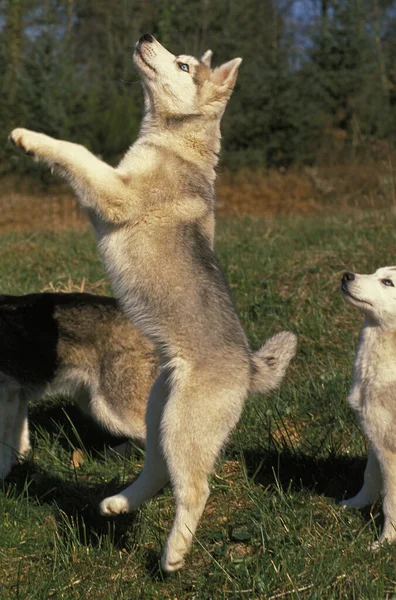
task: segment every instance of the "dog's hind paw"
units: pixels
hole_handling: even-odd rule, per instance
[[[172,547],[172,543],[169,538],[167,544],[161,559],[161,567],[164,572],[169,573],[175,572],[183,567],[184,563],[184,555],[189,550],[187,546],[183,548],[177,547]]]
[[[130,512],[128,499],[122,494],[119,494],[106,498],[100,503],[99,508],[101,514],[105,516],[115,516],[120,514],[124,514]]]
[[[182,558],[177,559],[173,561],[169,560],[167,556],[165,554],[161,559],[161,567],[164,572],[169,573],[175,572],[183,567],[184,563],[184,559]]]

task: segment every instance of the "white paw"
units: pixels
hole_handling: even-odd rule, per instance
[[[21,149],[28,154],[33,154],[33,147],[34,139],[37,134],[26,129],[22,128],[15,128],[9,136],[9,140],[16,146]]]
[[[352,500],[353,500],[352,497],[351,499],[347,499],[340,502],[339,505],[342,508],[355,508],[355,506]]]
[[[396,541],[396,533],[392,526],[392,530],[385,533],[382,533],[378,541],[373,542],[369,547],[369,550],[375,553],[379,551],[381,547],[386,546],[389,544],[395,543]]]
[[[32,452],[32,448],[30,444],[28,445],[22,446],[19,451],[16,455],[18,460],[21,461],[28,457],[31,453]]]
[[[101,514],[104,515],[111,516],[128,513],[129,511],[129,503],[127,498],[121,494],[120,494],[106,498],[100,503],[99,508]]]
[[[161,566],[162,570],[168,573],[174,572],[182,568],[184,564],[184,558],[178,553],[171,554],[165,550],[165,551],[161,559]]]
[[[382,544],[382,542],[378,540],[369,545],[368,550],[374,553],[376,553],[379,551]]]
[[[340,502],[339,505],[342,508],[350,508],[361,509],[373,503],[369,500],[367,501],[363,500],[359,500],[355,497],[354,497],[347,499]]]

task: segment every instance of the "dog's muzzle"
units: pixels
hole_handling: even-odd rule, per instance
[[[349,272],[345,272],[343,275],[341,282],[341,288],[343,291],[347,291],[348,287],[348,282],[352,281],[355,279],[355,275],[353,273]]]

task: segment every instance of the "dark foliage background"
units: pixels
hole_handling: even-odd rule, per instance
[[[0,102],[0,173],[38,168],[9,151],[6,145],[7,134],[15,126],[23,126],[82,143],[111,162],[116,162],[136,136],[142,111],[142,95],[131,58],[134,43],[142,33],[151,32],[173,52],[199,55],[209,47],[215,52],[215,64],[240,55],[244,59],[238,83],[224,122],[223,165],[234,168],[246,165],[263,167],[324,164],[343,161],[363,161],[388,152],[396,139],[396,7],[391,0],[191,0],[184,1],[156,0],[0,0],[0,83],[2,91]]]

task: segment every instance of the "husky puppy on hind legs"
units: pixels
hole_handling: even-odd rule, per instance
[[[209,65],[210,51],[201,60],[185,55],[174,56],[148,33],[135,44],[134,61],[141,77],[145,98],[145,114],[138,139],[116,169],[108,166],[83,147],[23,129],[13,130],[10,138],[16,145],[58,170],[72,184],[96,231],[98,244],[115,291],[126,314],[156,346],[160,357],[161,372],[150,393],[147,412],[146,460],[143,471],[137,480],[122,492],[101,502],[101,513],[111,515],[133,511],[171,480],[176,501],[176,515],[162,559],[163,570],[174,571],[181,567],[209,495],[208,478],[221,449],[238,420],[247,395],[252,392],[267,392],[278,386],[296,349],[296,337],[286,331],[273,337],[257,353],[252,353],[232,302],[227,285],[213,249],[214,225],[214,185],[220,145],[220,122],[236,81],[241,59],[236,58],[212,70]]]

